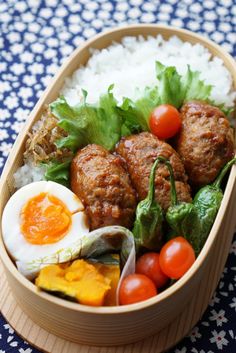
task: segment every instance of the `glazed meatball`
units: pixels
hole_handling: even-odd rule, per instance
[[[91,144],[79,151],[74,158],[71,165],[71,190],[83,201],[90,223],[90,229],[93,230],[104,226],[113,225],[120,225],[129,228],[133,225],[136,207],[136,194],[131,184],[128,174],[123,166],[123,162],[119,156],[115,156],[111,154],[104,148],[95,144]]]
[[[116,152],[125,159],[132,183],[134,186],[137,192],[139,200],[143,199],[147,196],[149,184],[149,178],[152,166],[158,156],[162,156],[170,160],[173,169],[176,182],[175,183],[179,202],[181,201],[191,202],[190,188],[187,182],[187,176],[185,172],[184,167],[178,155],[172,147],[165,142],[160,140],[152,134],[147,132],[144,132],[139,134],[130,136],[125,138],[122,138],[116,148]],[[156,199],[165,212],[170,205],[170,191],[169,172],[167,168],[164,164],[160,164],[156,169],[155,182],[155,193]]]
[[[234,155],[234,141],[233,132],[223,112],[221,112],[218,108],[199,101],[192,101],[185,104],[181,109],[182,127],[180,132],[176,140],[176,149],[182,159],[187,173],[189,177],[190,184],[194,186],[199,187],[213,182],[221,169]]]

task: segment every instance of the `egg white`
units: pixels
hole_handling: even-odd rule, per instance
[[[52,254],[59,250],[69,248],[71,244],[78,240],[90,231],[87,222],[87,217],[83,211],[84,209],[83,205],[77,196],[71,191],[62,185],[49,181],[39,181],[27,185],[15,192],[6,205],[2,217],[2,233],[4,243],[11,257],[16,261],[21,261],[25,262],[33,260],[40,257],[44,257]],[[21,231],[21,219],[20,215],[23,207],[29,200],[43,192],[48,193],[56,197],[63,202],[72,214],[72,224],[67,234],[62,239],[55,243],[42,245],[38,244],[31,244],[26,240]]]

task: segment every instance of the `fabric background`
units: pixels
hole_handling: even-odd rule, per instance
[[[162,1],[154,0],[131,0],[127,1],[85,0],[27,0],[23,1],[11,0],[0,0],[0,173],[17,135],[23,127],[28,115],[52,77],[68,55],[84,40],[99,32],[111,27],[128,23],[152,23],[167,24],[188,29],[208,37],[221,45],[236,57],[236,5],[235,0],[204,1],[184,0],[166,0]],[[236,352],[236,237],[231,248],[227,263],[216,292],[203,318],[184,340],[183,339],[170,353],[211,353],[220,351],[228,353]],[[0,353],[12,352],[29,353],[34,353],[38,352],[16,335],[14,331],[0,314]]]

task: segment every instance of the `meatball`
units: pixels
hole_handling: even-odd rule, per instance
[[[116,152],[125,159],[132,183],[137,191],[139,200],[143,199],[147,196],[149,184],[149,178],[152,166],[158,156],[162,156],[170,160],[173,169],[176,182],[175,183],[179,202],[181,201],[191,202],[190,188],[187,182],[187,176],[185,172],[184,167],[178,155],[172,147],[165,142],[160,140],[152,134],[147,132],[144,132],[139,134],[130,136],[125,138],[122,138],[116,148]],[[165,212],[170,205],[170,189],[169,172],[167,168],[164,164],[160,164],[156,169],[155,182],[155,193],[156,199]]]
[[[200,101],[192,101],[185,104],[181,109],[182,127],[180,132],[176,140],[176,149],[182,159],[187,173],[189,177],[190,184],[197,187],[212,183],[221,169],[234,155],[234,141],[233,132],[223,112],[221,112],[218,108]]]
[[[131,184],[128,174],[124,168],[123,162],[119,156],[115,156],[111,154],[104,148],[95,144],[91,144],[79,151],[74,158],[71,165],[71,190],[81,199],[85,206],[85,210],[90,222],[90,229],[94,230],[101,227],[111,225],[120,225],[129,228],[133,225],[136,207],[136,194]]]

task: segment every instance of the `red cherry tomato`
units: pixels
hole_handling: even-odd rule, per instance
[[[126,277],[122,282],[120,287],[119,296],[119,302],[122,306],[123,305],[131,304],[146,300],[156,295],[157,291],[155,285],[149,278],[144,275],[140,274],[131,274]]]
[[[149,122],[151,132],[159,138],[162,139],[167,139],[172,137],[180,130],[181,126],[181,121],[180,114],[177,109],[173,106],[168,104],[164,104],[155,108],[151,114]]]
[[[189,242],[184,238],[179,236],[169,241],[165,244],[161,250],[160,255],[160,266],[163,272],[168,276],[173,279],[178,279],[184,275],[192,265],[195,260],[195,254],[193,249]]]
[[[163,273],[160,267],[159,260],[160,255],[154,252],[150,252],[143,255],[137,260],[136,267],[136,273],[139,273],[145,275],[152,280],[155,284],[157,288],[163,287],[168,281],[169,278]]]

